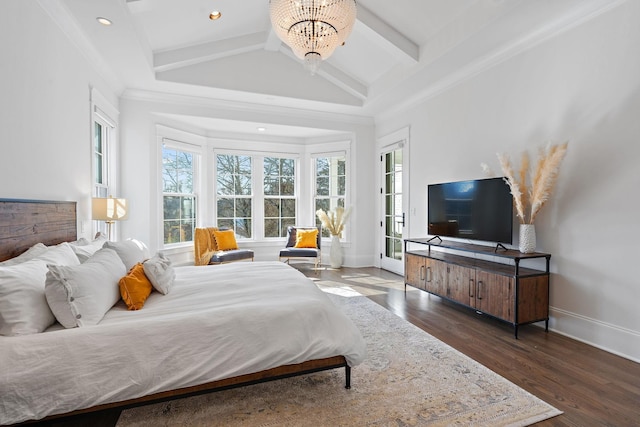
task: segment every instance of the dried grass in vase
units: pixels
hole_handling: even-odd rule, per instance
[[[518,176],[515,175],[509,156],[503,153],[497,154],[503,174],[512,194],[517,215],[521,224],[533,224],[536,217],[540,210],[549,199],[558,177],[560,165],[567,151],[568,142],[557,145],[550,145],[539,150],[538,159],[535,166],[535,170],[531,169],[528,152],[523,152]],[[527,187],[527,176],[531,182]]]
[[[342,233],[346,222],[350,214],[351,209],[350,208],[346,210],[343,207],[339,206],[327,212],[326,212],[321,209],[317,210],[316,214],[320,221],[323,227],[327,229],[332,236],[342,237]]]

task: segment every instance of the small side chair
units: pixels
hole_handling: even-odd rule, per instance
[[[321,242],[322,238],[321,231],[321,227],[309,226],[305,227],[295,226],[289,226],[287,229],[287,240],[286,247],[280,250],[279,257],[280,260],[289,263],[291,259],[305,259],[314,258],[314,268],[317,269],[321,263]],[[298,230],[308,231],[313,230],[317,230],[317,236],[315,242],[315,247],[296,247]]]

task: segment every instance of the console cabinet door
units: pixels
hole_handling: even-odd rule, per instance
[[[475,307],[475,294],[476,286],[475,282],[476,276],[476,269],[465,267],[451,264],[449,267],[449,272],[446,296],[455,301],[471,307]]]
[[[405,279],[406,283],[417,288],[425,290],[425,285],[426,269],[425,262],[426,258],[424,257],[406,253],[405,256]]]
[[[426,258],[426,265],[425,290],[432,293],[442,296],[447,296],[446,292],[448,271],[448,264],[442,261]]]
[[[514,321],[513,297],[514,277],[504,276],[483,271],[476,271],[476,294],[475,299],[476,303],[475,307],[480,311],[511,322]]]

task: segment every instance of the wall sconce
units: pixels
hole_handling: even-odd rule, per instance
[[[111,232],[112,224],[116,221],[124,220],[128,219],[128,203],[126,199],[122,198],[117,198],[110,197],[106,198],[92,198],[92,219],[94,220],[105,221],[107,225],[107,229],[108,239],[111,240]]]

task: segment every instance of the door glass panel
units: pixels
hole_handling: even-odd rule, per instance
[[[402,149],[398,149],[384,154],[385,174],[384,180],[385,186],[384,190],[385,206],[385,257],[398,260],[402,259],[402,230],[404,222],[403,218],[402,189]]]

